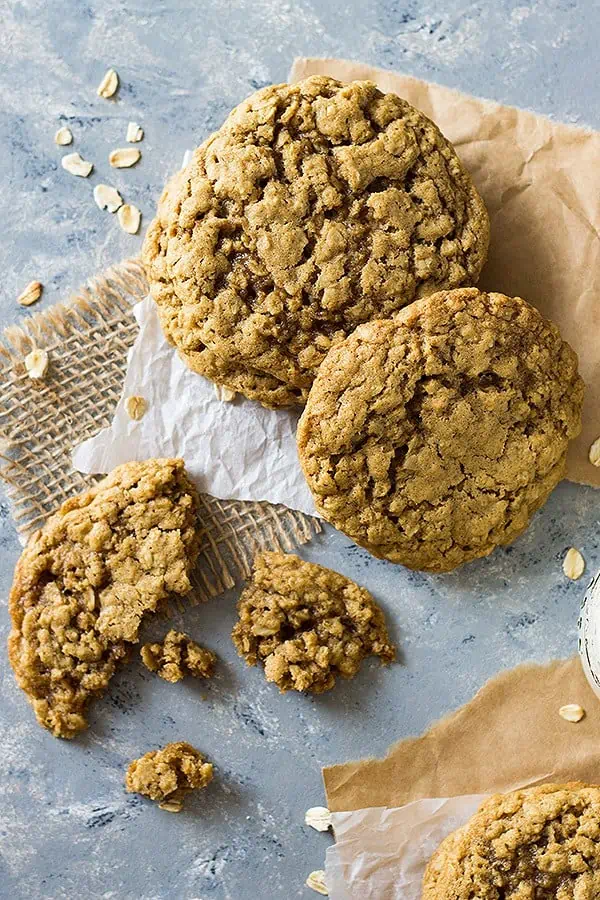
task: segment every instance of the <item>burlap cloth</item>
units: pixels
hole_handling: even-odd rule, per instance
[[[22,326],[7,327],[0,338],[0,475],[5,483],[17,532],[24,541],[64,500],[95,482],[94,476],[83,476],[71,468],[71,448],[111,422],[114,408],[119,398],[126,367],[127,351],[134,341],[137,326],[130,308],[147,294],[147,284],[140,261],[130,260],[103,272],[66,303],[58,304],[26,319]],[[202,493],[201,510],[204,549],[195,572],[192,602],[219,595],[248,575],[254,554],[261,549],[294,549],[321,529],[318,521],[300,513],[266,503],[219,500]],[[22,362],[34,345],[50,352],[50,366],[43,382],[31,381]]]

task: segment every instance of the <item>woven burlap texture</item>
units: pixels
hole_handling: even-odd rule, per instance
[[[41,526],[44,521],[64,500],[88,487],[95,479],[72,470],[71,453],[73,447],[110,423],[120,394],[126,367],[127,352],[135,337],[137,329],[131,306],[147,294],[147,283],[140,261],[128,260],[93,279],[76,297],[27,318],[23,325],[6,328],[0,340],[0,474],[4,481],[17,531],[23,539]],[[309,540],[320,528],[317,520],[283,507],[266,503],[220,500],[201,494],[201,521],[203,532],[203,549],[194,577],[193,601],[204,600],[226,591],[248,575],[254,555],[261,549],[290,549]],[[24,359],[34,346],[48,350],[51,362],[43,381],[32,380],[25,370]]]

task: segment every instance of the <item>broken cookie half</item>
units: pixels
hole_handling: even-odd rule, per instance
[[[69,499],[29,541],[17,564],[9,602],[12,627],[8,643],[9,657],[17,681],[31,701],[38,721],[56,736],[70,738],[87,727],[86,712],[89,701],[103,692],[130,643],[136,642],[143,615],[154,612],[171,595],[185,595],[190,589],[189,577],[199,551],[198,497],[180,459],[152,459],[121,465],[86,493]]]
[[[238,652],[251,665],[263,662],[267,680],[276,683],[282,692],[293,690],[321,693],[333,688],[337,676],[350,678],[357,674],[363,659],[371,655],[379,656],[385,664],[395,659],[395,649],[389,638],[383,613],[368,591],[342,575],[293,555],[276,552],[264,552],[255,559],[253,574],[241,595],[238,605],[239,618],[232,632],[232,638]]]
[[[132,762],[127,769],[125,782],[127,791],[141,794],[159,803],[160,808],[172,812],[178,812],[182,809],[185,796],[190,791],[206,787],[213,778],[213,765],[207,762],[199,751],[187,742],[175,742],[168,744],[163,748],[149,752]]]

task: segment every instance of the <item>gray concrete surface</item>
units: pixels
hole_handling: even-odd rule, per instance
[[[570,544],[583,548],[590,571],[598,566],[598,494],[564,483],[514,547],[448,576],[428,577],[378,562],[331,529],[301,552],[308,558],[331,565],[366,585],[383,602],[402,652],[402,662],[387,671],[368,663],[357,679],[318,699],[281,695],[237,659],[228,636],[233,621],[235,593],[187,612],[177,621],[220,653],[223,662],[213,683],[171,686],[156,679],[135,663],[116,678],[107,697],[93,708],[91,730],[73,743],[58,742],[38,727],[10,672],[5,654],[0,655],[0,896],[7,899],[116,898],[127,900],[283,900],[316,896],[302,885],[308,872],[321,866],[329,837],[303,827],[304,808],[322,803],[321,765],[383,751],[393,739],[420,732],[429,722],[465,701],[494,672],[529,658],[543,660],[575,651],[577,608],[585,583],[566,583],[560,559]],[[203,139],[245,95],[268,82],[284,80],[293,55],[342,55],[402,70],[504,102],[525,106],[567,121],[600,127],[598,96],[600,4],[556,0],[518,4],[510,0],[470,4],[457,0],[366,0],[278,2],[274,0],[171,0],[0,2],[0,217],[2,221],[0,307],[1,324],[18,322],[31,313],[16,306],[15,297],[31,278],[45,283],[44,306],[58,301],[99,269],[137,251],[141,240],[121,233],[114,218],[94,207],[92,185],[110,180],[149,217],[162,184],[185,148]],[[184,738],[202,748],[219,767],[213,785],[177,817],[122,792],[124,765],[133,757],[168,740]],[[19,549],[6,504],[1,505],[0,638],[3,645],[8,628],[6,598]],[[97,165],[90,180],[75,179],[62,170],[52,134],[63,123],[75,133],[74,148]],[[129,119],[142,123],[146,133],[141,164],[131,171],[110,172],[108,150],[122,144]],[[108,65],[116,66],[123,82],[117,103],[97,99],[95,88]]]

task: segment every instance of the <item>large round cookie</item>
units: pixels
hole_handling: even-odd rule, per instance
[[[327,356],[314,383],[297,432],[300,460],[319,511],[325,518],[373,554],[413,568],[442,572],[491,552],[495,546],[513,541],[527,526],[529,519],[564,475],[568,441],[579,433],[584,384],[578,375],[576,354],[561,338],[557,328],[524,300],[470,288],[439,293],[416,302],[392,320],[365,323]]]
[[[169,595],[183,595],[191,589],[189,577],[199,551],[198,497],[180,459],[152,459],[123,464],[91,489],[66,501],[29,541],[18,562],[8,604],[13,627],[8,640],[8,655],[17,680],[32,704],[38,721],[57,736],[70,738],[87,726],[86,712],[89,701],[103,693],[121,660],[125,657],[128,643],[136,642],[142,617],[156,610]]]
[[[370,82],[343,84],[325,77],[313,77],[294,85],[276,85],[257,92],[232,112],[220,130],[195,151],[191,163],[168,184],[144,243],[143,256],[166,335],[185,355],[208,347],[230,365],[257,370],[299,389],[309,388],[325,353],[363,321],[387,317],[416,298],[440,289],[476,282],[487,254],[489,221],[482,201],[450,144],[430,120],[395,94],[383,94]]]
[[[443,842],[431,860],[424,876],[422,900],[554,900],[596,900],[600,895],[600,787],[576,783],[563,785],[546,785],[491,797],[465,826],[452,834]]]

